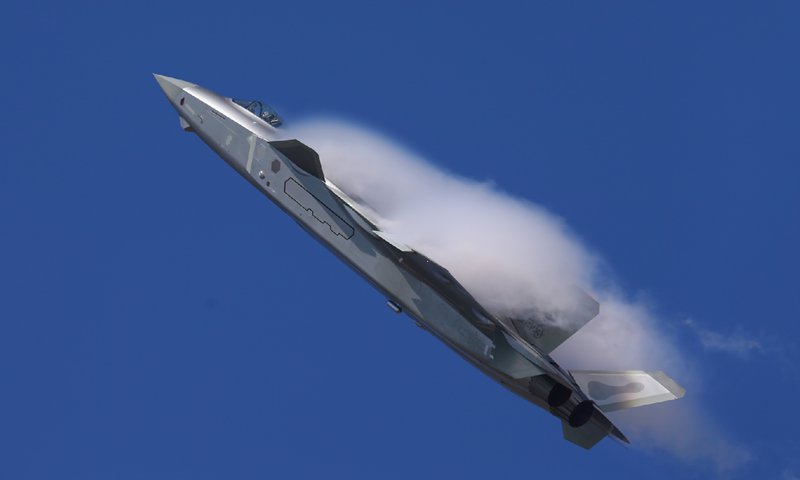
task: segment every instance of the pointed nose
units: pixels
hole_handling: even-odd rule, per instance
[[[178,79],[157,74],[153,74],[159,85],[169,100],[173,103],[177,102],[177,97],[185,88],[198,86],[197,85]]]

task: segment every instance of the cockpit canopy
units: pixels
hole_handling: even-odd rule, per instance
[[[234,103],[238,104],[266,122],[275,127],[282,125],[282,120],[275,110],[267,104],[257,100],[252,100],[232,99]]]

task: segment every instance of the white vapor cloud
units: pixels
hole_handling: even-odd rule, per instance
[[[554,357],[569,369],[662,369],[688,387],[687,397],[674,403],[618,413],[614,418],[638,445],[666,450],[686,460],[706,460],[720,470],[732,469],[748,459],[747,451],[731,442],[708,419],[692,390],[696,377],[674,342],[644,302],[631,300],[616,288],[603,272],[601,259],[581,243],[562,220],[532,202],[511,197],[486,182],[478,182],[445,172],[390,140],[367,129],[338,120],[317,120],[298,125],[287,133],[319,151],[326,177],[373,214],[381,228],[447,268],[491,313],[498,315],[522,315],[535,309],[560,310],[573,302],[571,286],[580,286],[601,303],[600,314],[554,352]]]
[[[693,320],[688,319],[683,322],[696,336],[703,347],[708,350],[732,354],[740,357],[745,358],[754,353],[763,353],[765,350],[764,346],[759,340],[739,329],[729,333],[723,333],[711,330],[699,324]]]

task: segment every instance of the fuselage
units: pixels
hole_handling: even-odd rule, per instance
[[[305,230],[369,282],[384,295],[396,311],[402,310],[415,321],[485,373],[515,393],[564,419],[580,404],[587,400],[572,378],[548,356],[523,340],[486,311],[443,267],[382,233],[376,224],[343,192],[325,178],[316,152],[296,140],[283,140],[280,132],[232,100],[198,86],[166,77],[156,76],[159,83],[182,120],[180,125],[196,134],[249,182],[291,217]],[[567,390],[568,398],[556,405],[547,397],[554,387]],[[594,421],[608,421],[600,414]]]

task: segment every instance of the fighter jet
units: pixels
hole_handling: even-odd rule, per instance
[[[626,436],[605,416],[607,412],[676,399],[684,396],[685,390],[663,372],[629,371],[566,371],[549,354],[599,313],[599,303],[581,291],[577,292],[573,308],[558,313],[567,322],[552,322],[552,312],[535,313],[524,318],[498,318],[481,305],[447,269],[378,227],[363,207],[325,177],[318,153],[297,139],[286,140],[278,129],[282,121],[275,111],[260,101],[228,98],[192,83],[156,74],[155,79],[178,114],[181,129],[194,133],[251,184],[298,223],[304,229],[370,283],[387,298],[387,305],[397,313],[404,312],[425,329],[483,372],[517,395],[544,409],[561,420],[564,438],[588,450],[608,435],[627,444]]]

